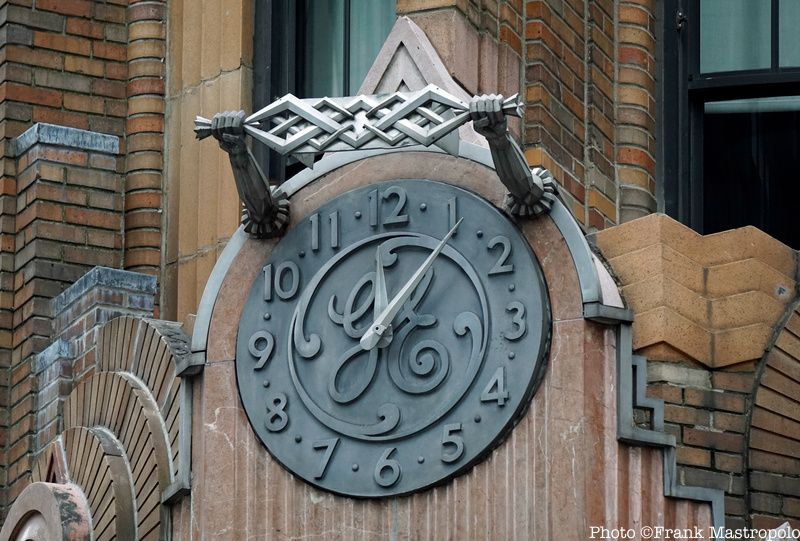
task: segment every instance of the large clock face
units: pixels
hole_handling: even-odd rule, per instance
[[[290,230],[271,253],[248,296],[238,328],[236,369],[241,399],[253,429],[275,459],[294,474],[323,489],[350,496],[377,497],[409,493],[443,481],[469,468],[497,444],[524,410],[543,371],[549,341],[550,317],[547,295],[538,262],[515,225],[486,201],[465,190],[429,180],[400,180],[363,187],[334,198]],[[362,339],[390,305],[397,308],[374,346]],[[423,266],[455,224],[463,218],[454,235],[448,239],[426,272]],[[409,283],[417,273],[421,277],[415,287]]]

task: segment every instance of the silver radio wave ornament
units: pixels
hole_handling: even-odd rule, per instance
[[[363,95],[351,97],[299,99],[290,93],[244,119],[245,133],[282,155],[294,155],[303,161],[302,155],[326,152],[391,148],[413,145],[430,146],[470,120],[469,104],[432,84],[416,92],[397,92],[386,95]],[[504,114],[518,117],[522,116],[522,108],[517,94],[504,100],[502,109]],[[198,116],[195,121],[195,133],[200,140],[212,134],[211,121]]]

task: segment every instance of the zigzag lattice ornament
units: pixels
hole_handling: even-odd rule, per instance
[[[392,148],[414,145],[431,146],[470,120],[469,104],[432,84],[416,92],[397,92],[386,95],[364,95],[352,97],[300,99],[290,93],[245,119],[245,133],[282,155],[294,155],[302,159],[302,155],[343,151]],[[520,117],[522,113],[520,102],[517,93],[503,101],[504,114]],[[211,121],[198,116],[195,121],[195,133],[200,140],[211,135]]]

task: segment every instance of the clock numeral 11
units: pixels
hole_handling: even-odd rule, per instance
[[[338,210],[333,212],[329,215],[330,229],[330,247],[335,249],[339,247],[339,214]],[[311,225],[311,250],[315,252],[319,250],[320,240],[320,231],[319,214],[316,213],[309,217],[309,221]]]

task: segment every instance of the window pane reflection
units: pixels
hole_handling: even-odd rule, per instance
[[[770,68],[771,63],[770,43],[771,7],[770,0],[702,0],[700,7],[700,71],[706,73]]]
[[[796,0],[781,0],[779,6],[779,67],[800,67],[800,1]]]

